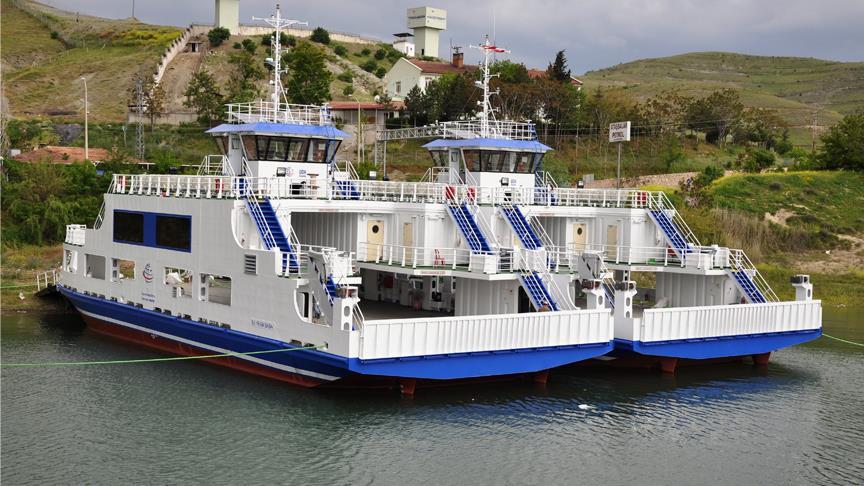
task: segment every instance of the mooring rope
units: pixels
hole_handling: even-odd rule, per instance
[[[851,341],[832,336],[823,332],[823,334],[822,335],[831,339],[848,344],[864,347],[864,344]]]
[[[235,353],[229,353],[208,355],[159,358],[127,360],[93,361],[71,362],[22,363],[1,363],[0,367],[8,368],[39,367],[75,366],[98,365],[131,364],[176,361],[203,359],[258,355],[274,353],[320,349],[326,347],[324,345],[310,346],[302,347]]]

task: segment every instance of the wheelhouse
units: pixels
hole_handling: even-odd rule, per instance
[[[430,152],[435,167],[448,169],[444,172],[458,174],[461,181],[473,181],[482,186],[533,186],[536,173],[541,170],[544,155],[551,148],[535,140],[516,140],[485,138],[473,139],[438,139],[423,146]],[[445,182],[456,182],[454,179]]]

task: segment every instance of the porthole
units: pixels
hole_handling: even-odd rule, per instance
[[[582,235],[583,233],[583,229],[584,228],[580,227],[578,228],[577,229],[577,235]]]
[[[380,229],[378,225],[377,224],[372,226],[372,231],[375,235],[376,234],[378,233]]]

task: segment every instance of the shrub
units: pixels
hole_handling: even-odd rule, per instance
[[[55,40],[59,39],[59,33],[56,31],[51,31],[50,35],[51,39],[55,39]]]
[[[240,42],[235,42],[232,47],[234,48],[232,49],[241,49],[243,47]]]
[[[749,172],[759,172],[772,166],[775,161],[775,157],[774,153],[763,149],[754,149],[750,148],[745,152],[740,160],[742,170]]]
[[[383,78],[386,75],[387,71],[384,67],[378,67],[375,71],[375,75],[379,78]]]
[[[348,96],[352,95],[354,93],[354,89],[352,85],[347,85],[343,88],[342,93],[343,95]]]
[[[337,45],[334,47],[334,51],[337,56],[343,57],[347,56],[348,52],[346,47],[342,45]]]
[[[216,47],[222,44],[226,40],[230,38],[230,32],[227,28],[221,27],[215,27],[208,32],[207,36],[211,46]]]
[[[378,68],[377,64],[374,60],[370,59],[359,66],[365,71],[370,73],[374,73]]]
[[[244,39],[242,42],[242,46],[245,50],[251,54],[254,54],[257,48],[257,47],[254,42],[250,39]],[[236,43],[235,46],[236,48]]]
[[[337,75],[337,79],[344,82],[348,83],[352,83],[353,81],[353,76],[351,72],[347,71],[344,71]]]
[[[383,60],[387,57],[387,53],[383,48],[379,48],[375,53],[374,55],[375,59],[379,60]]]
[[[325,29],[321,27],[317,27],[313,32],[310,38],[311,41],[316,42],[322,44],[330,44],[331,40],[330,39],[329,32]]]
[[[362,56],[366,56],[370,55],[371,51],[369,48],[364,48],[360,51],[359,55]]]

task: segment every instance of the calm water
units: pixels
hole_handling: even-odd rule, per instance
[[[766,372],[742,364],[682,369],[675,378],[652,373],[580,370],[556,373],[546,389],[526,384],[488,386],[444,391],[420,391],[413,401],[388,394],[363,395],[305,390],[195,362],[65,368],[2,369],[2,479],[4,484],[178,484],[512,484],[589,483],[692,484],[710,482],[730,484],[864,484],[864,348],[823,340],[777,353]],[[19,315],[2,318],[2,359],[9,362],[103,360],[159,356],[61,325],[76,318]],[[826,312],[825,332],[864,343],[864,322],[860,311]]]

